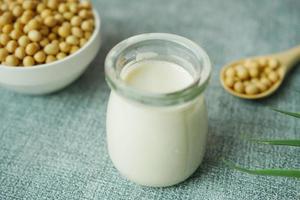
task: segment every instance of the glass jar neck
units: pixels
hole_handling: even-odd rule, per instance
[[[115,46],[109,53],[105,61],[105,67],[106,79],[111,89],[115,91],[118,94],[135,101],[145,104],[160,106],[174,105],[184,103],[192,100],[201,94],[207,86],[211,72],[211,63],[208,56],[205,51],[193,42],[183,37],[171,34],[161,33],[151,33],[134,36],[125,40]],[[159,60],[174,63],[182,67],[192,76],[193,80],[191,84],[184,88],[175,92],[159,94],[146,92],[132,87],[129,85],[122,79],[121,74],[123,69],[133,63],[137,63],[146,60]]]

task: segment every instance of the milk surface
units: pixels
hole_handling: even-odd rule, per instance
[[[134,88],[144,91],[154,93],[170,93],[181,90],[193,83],[193,79],[191,75],[184,69],[180,66],[174,63],[164,61],[154,60],[147,60],[142,62],[136,63],[130,66],[125,68],[122,73],[122,78],[126,83]]]
[[[109,101],[107,113],[107,137],[109,154],[116,168],[127,178],[141,185],[154,186],[169,186],[181,182],[187,178],[197,169],[201,162],[204,154],[206,141],[207,129],[208,125],[206,108],[203,96],[201,95],[187,103],[179,105],[167,106],[156,106],[139,103],[122,96],[112,91]],[[125,83],[131,87],[144,92],[164,94],[181,90],[193,83],[193,78],[185,69],[178,65],[167,61],[151,60],[146,60],[134,64],[123,69],[121,76]]]

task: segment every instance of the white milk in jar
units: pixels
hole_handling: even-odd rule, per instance
[[[190,41],[181,37],[168,34],[147,34],[133,37],[139,42],[152,39],[154,44],[146,47],[152,50],[151,56],[140,59],[138,51],[134,50],[136,54],[126,62],[126,55],[121,53],[127,50],[116,53],[112,50],[107,59],[115,59],[116,63],[106,60],[106,78],[112,89],[107,108],[107,139],[109,155],[113,163],[122,175],[135,182],[142,185],[161,187],[173,185],[186,179],[198,168],[204,155],[208,125],[206,107],[202,93],[208,80],[210,72],[210,63],[208,57],[203,62],[197,77],[197,69],[193,70],[190,62],[185,62],[175,53],[183,55],[174,47],[174,53],[170,50],[172,46],[167,38],[183,40],[194,47]],[[153,40],[167,40],[165,44],[158,44]],[[158,50],[160,45],[164,46],[169,51]],[[200,49],[200,53],[205,53]]]

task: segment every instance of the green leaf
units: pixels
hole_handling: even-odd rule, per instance
[[[273,145],[277,145],[292,146],[300,147],[300,140],[294,139],[296,140],[273,140],[257,139],[251,139],[249,140],[257,143],[266,144]]]
[[[257,143],[262,144],[274,145],[278,145],[291,146],[300,147],[300,139],[255,139],[248,137],[250,136],[245,135],[241,135],[241,139],[247,140],[248,141]]]
[[[250,169],[239,166],[230,161],[223,159],[223,161],[226,165],[232,169],[239,170],[237,171],[244,172],[250,174],[257,175],[274,176],[289,177],[300,178],[300,169]]]
[[[290,112],[278,109],[274,108],[270,108],[273,110],[277,112],[282,113],[286,115],[292,116],[298,118],[300,118],[300,112]]]

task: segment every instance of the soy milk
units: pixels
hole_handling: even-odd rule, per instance
[[[157,106],[140,103],[122,96],[114,91],[112,91],[109,100],[107,114],[107,138],[109,154],[115,167],[127,178],[141,185],[154,186],[168,186],[173,185],[182,181],[189,177],[199,166],[204,155],[208,125],[207,118],[207,113],[203,95],[201,94],[194,99],[183,104],[167,106]],[[172,62],[157,60],[146,60],[124,67],[121,73],[122,80],[128,85],[134,89],[149,93],[158,94],[165,94],[179,91],[191,85],[194,81],[192,76],[182,67]]]

